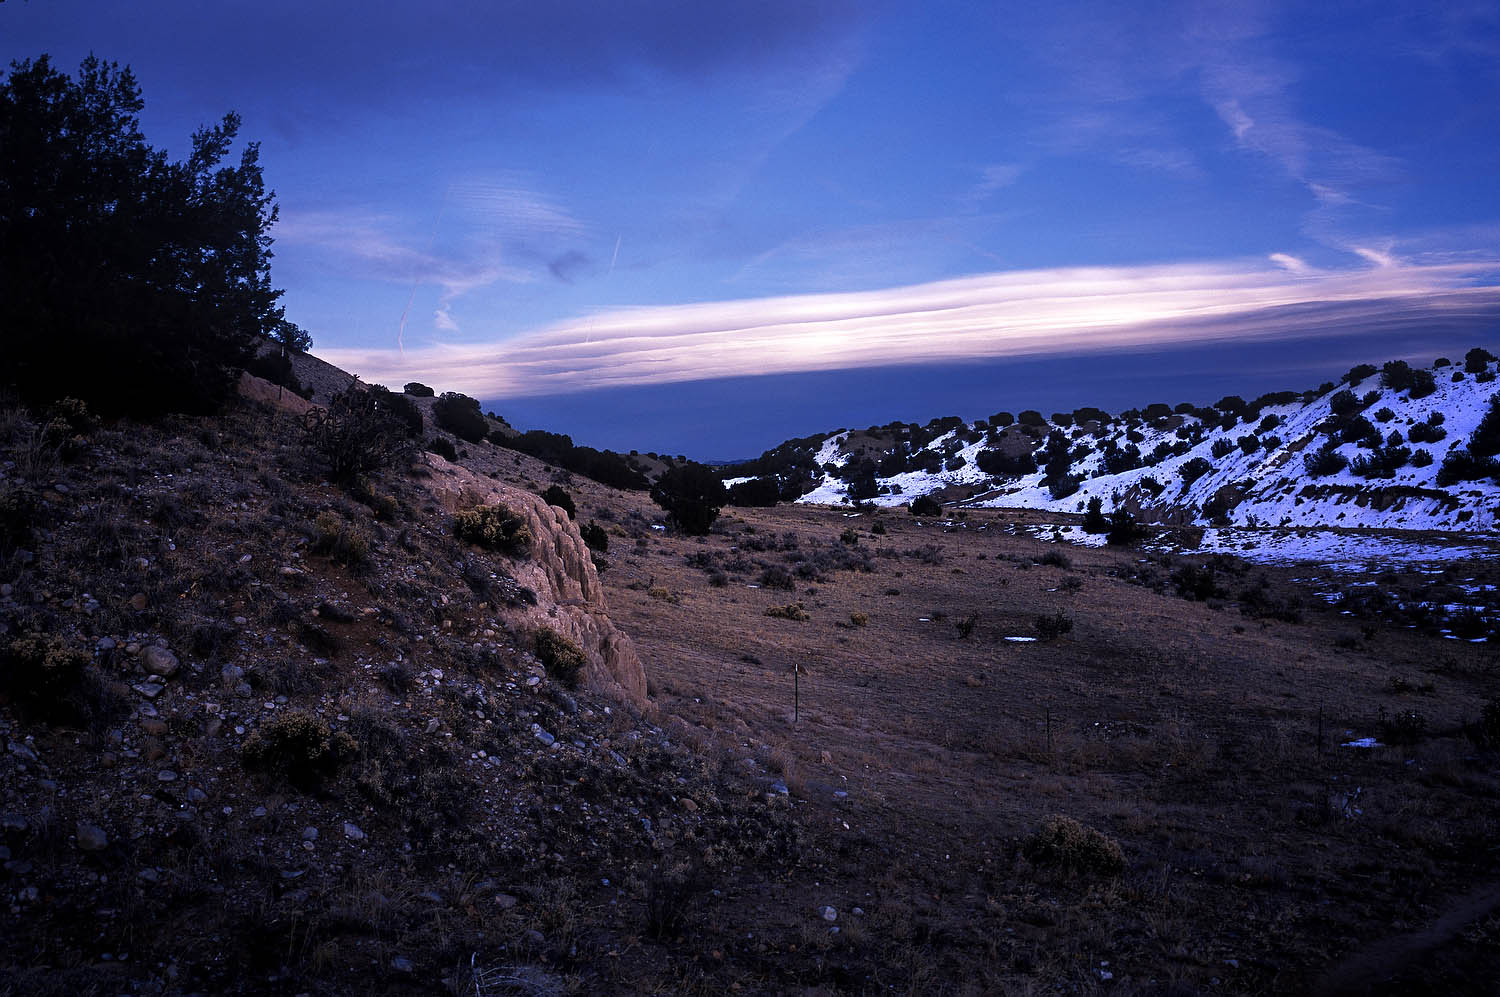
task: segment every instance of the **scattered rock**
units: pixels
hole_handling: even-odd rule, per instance
[[[39,759],[35,751],[29,746],[21,742],[10,741],[7,746],[7,750],[14,756],[24,762],[37,763]]]
[[[402,956],[395,956],[391,962],[391,968],[398,972],[408,974],[414,972],[414,965],[410,960]]]
[[[128,602],[131,608],[137,612],[143,612],[147,606],[147,598],[143,592],[138,592],[131,596]]]
[[[157,777],[158,781],[164,783],[169,783],[174,782],[178,779],[178,775],[175,771],[168,769],[163,769],[158,772]]]
[[[519,903],[518,898],[512,895],[504,893],[499,893],[494,898],[494,902],[497,907],[503,910],[507,910],[515,907]]]
[[[106,653],[113,650],[118,646],[114,639],[107,637],[102,637],[96,643],[96,651],[102,653]]]
[[[318,828],[311,826],[304,828],[301,834],[302,840],[310,842],[316,841],[319,835]]]
[[[833,922],[837,920],[838,914],[837,910],[832,906],[824,906],[821,910],[820,914],[823,919],[828,922]]]
[[[344,822],[343,827],[343,832],[347,838],[357,841],[364,840],[367,836],[365,832],[356,825],[350,822]]]
[[[105,830],[94,824],[81,820],[75,825],[75,833],[77,844],[80,850],[87,852],[96,852],[104,850],[108,845],[108,837]]]
[[[533,723],[531,729],[534,736],[546,746],[551,747],[557,739],[550,733],[537,724]]]
[[[180,665],[178,658],[167,648],[154,645],[144,649],[142,657],[142,664],[146,671],[151,674],[163,677],[169,677],[176,673]]]

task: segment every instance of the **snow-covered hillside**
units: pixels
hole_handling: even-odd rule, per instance
[[[902,506],[925,494],[957,505],[1081,512],[1096,495],[1106,511],[1124,507],[1144,521],[1206,525],[1367,527],[1409,530],[1494,530],[1500,513],[1500,475],[1489,440],[1500,437],[1500,401],[1494,356],[1477,349],[1462,361],[1414,369],[1400,363],[1354,368],[1339,385],[1267,395],[1249,402],[1230,396],[1211,406],[1157,405],[1113,416],[1089,408],[1043,420],[1035,411],[1014,422],[1007,413],[969,425],[954,419],[847,430],[795,442],[762,457],[755,473],[780,473],[784,492],[788,473],[800,474],[801,503],[844,504],[860,499],[882,506]],[[1493,410],[1471,460],[1468,449],[1477,428]]]

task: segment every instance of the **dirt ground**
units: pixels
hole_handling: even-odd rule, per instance
[[[1493,649],[1347,617],[1292,581],[1298,571],[1220,562],[1225,586],[1203,601],[1181,597],[1170,580],[1183,565],[1130,550],[1065,548],[1015,534],[1035,514],[985,510],[945,523],[919,521],[900,511],[870,514],[802,507],[726,511],[709,538],[687,538],[649,527],[661,515],[643,499],[577,483],[581,520],[604,516],[615,522],[605,580],[613,619],[636,640],[662,717],[702,751],[759,759],[781,774],[804,819],[826,846],[826,864],[773,900],[794,907],[835,906],[845,936],[809,938],[856,967],[859,946],[880,947],[903,970],[880,984],[916,992],[991,992],[1053,988],[1134,992],[1404,992],[1413,986],[1490,993],[1496,968],[1492,916],[1470,893],[1496,880],[1497,763],[1472,726],[1500,686]],[[1127,864],[1120,875],[1047,864],[1027,843],[1051,814],[1067,815],[1120,843]],[[1472,914],[1368,973],[1368,947],[1422,931],[1468,903]],[[806,620],[765,614],[798,603]],[[1366,750],[1342,745],[1366,736],[1388,745]]]

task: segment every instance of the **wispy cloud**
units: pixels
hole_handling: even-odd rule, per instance
[[[391,350],[329,350],[323,357],[376,381],[424,380],[487,398],[568,393],[606,387],[658,384],[714,378],[1021,356],[1067,355],[1122,348],[1217,341],[1341,335],[1356,329],[1409,327],[1416,331],[1436,313],[1500,314],[1497,261],[1378,267],[1335,271],[1315,270],[1288,255],[1269,264],[1240,262],[1014,271],[869,292],[792,296],[677,306],[628,308],[596,314],[503,342],[436,346],[399,355]]]
[[[1014,163],[998,163],[984,166],[980,171],[980,179],[959,198],[960,206],[968,210],[977,210],[998,191],[1015,183],[1024,171],[1024,166]]]

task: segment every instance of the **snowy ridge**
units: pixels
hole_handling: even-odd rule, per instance
[[[1126,508],[1144,522],[1300,529],[1319,527],[1478,532],[1495,530],[1500,512],[1500,486],[1492,475],[1438,484],[1444,458],[1464,448],[1498,396],[1494,357],[1479,349],[1480,361],[1412,369],[1397,363],[1380,372],[1355,367],[1341,383],[1306,392],[1268,395],[1248,403],[1232,397],[1208,407],[1156,405],[1112,417],[1090,409],[1082,426],[1062,413],[1028,425],[936,420],[924,428],[898,423],[804,440],[803,460],[816,444],[812,481],[804,481],[800,503],[846,504],[858,498],[882,506],[902,506],[925,494],[959,506],[1022,508],[1079,514],[1097,496],[1105,509]],[[981,462],[1001,455],[1029,455],[1039,469],[1021,474],[986,473]],[[1362,464],[1389,465],[1373,472]]]

